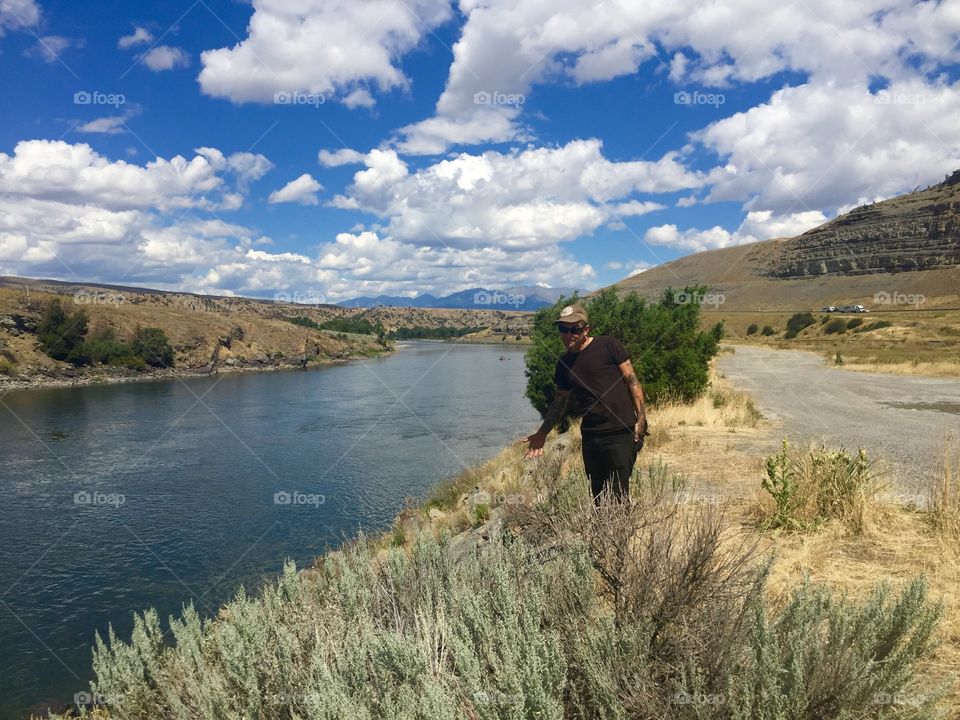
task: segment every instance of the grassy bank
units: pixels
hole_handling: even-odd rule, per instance
[[[442,485],[422,504],[402,512],[391,530],[378,538],[360,538],[298,573],[289,565],[282,578],[255,594],[240,593],[213,621],[202,621],[191,608],[169,626],[149,611],[138,618],[132,640],[109,638],[95,652],[94,716],[115,718],[234,717],[391,718],[662,717],[693,718],[956,717],[960,708],[954,677],[960,664],[960,606],[957,595],[960,488],[956,459],[948,464],[930,502],[906,503],[885,493],[879,474],[837,495],[861,501],[853,524],[845,513],[802,499],[823,496],[825,475],[801,470],[807,448],[796,451],[796,527],[771,522],[778,504],[760,485],[767,473],[763,458],[742,451],[770,435],[750,399],[715,378],[709,393],[692,405],[666,402],[652,412],[652,434],[638,464],[631,505],[594,508],[587,500],[576,429],[550,439],[544,459],[525,462],[517,445]]]

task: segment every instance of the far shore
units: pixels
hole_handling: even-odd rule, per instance
[[[528,346],[531,342],[504,341],[478,338],[447,340],[413,339],[393,341],[390,347],[375,355],[354,355],[346,357],[331,357],[310,361],[304,366],[292,363],[244,365],[220,365],[213,371],[203,368],[169,368],[131,374],[106,368],[86,370],[59,369],[27,376],[9,377],[0,377],[0,393],[16,390],[48,388],[63,388],[159,381],[175,379],[211,377],[219,374],[258,373],[316,369],[344,364],[352,361],[384,356],[396,351],[405,343],[420,342],[515,346]]]

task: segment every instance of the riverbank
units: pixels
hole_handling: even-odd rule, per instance
[[[169,368],[140,372],[131,371],[120,368],[99,368],[81,371],[65,368],[56,371],[46,370],[27,377],[0,377],[0,393],[12,390],[40,388],[59,388],[161,381],[175,379],[214,377],[220,374],[261,373],[317,369],[346,363],[355,360],[387,355],[393,352],[392,347],[381,351],[341,357],[334,357],[311,360],[304,363],[253,363],[246,365],[225,365],[212,370],[203,368]]]
[[[494,703],[532,702],[578,682],[575,658],[590,659],[601,676],[623,649],[621,630],[604,633],[576,608],[589,607],[612,621],[616,603],[608,594],[581,596],[604,583],[583,570],[583,561],[604,562],[603,548],[627,548],[632,537],[579,512],[587,488],[579,458],[580,440],[576,428],[563,435],[551,434],[543,459],[524,461],[521,446],[512,444],[486,463],[469,468],[399,514],[388,532],[347,542],[296,575],[291,568],[261,596],[250,595],[228,604],[205,630],[188,616],[177,634],[179,643],[140,676],[113,675],[100,690],[108,707],[116,690],[126,687],[145,705],[101,717],[166,717],[173,701],[192,709],[222,682],[226,659],[254,653],[265,662],[233,669],[248,680],[212,700],[226,715],[254,711],[254,705],[268,716],[328,708],[330,717],[347,717],[411,684],[409,702],[420,703],[429,690],[451,717]],[[690,541],[682,527],[699,528],[703,518],[718,518],[715,553],[726,560],[742,546],[757,548],[750,562],[771,563],[762,598],[770,613],[777,613],[808,582],[827,588],[840,603],[866,604],[879,580],[887,580],[898,595],[919,572],[926,575],[931,599],[944,603],[939,647],[916,661],[918,681],[907,686],[877,686],[859,701],[864,704],[918,704],[932,702],[938,686],[948,688],[940,707],[956,715],[960,708],[956,685],[960,656],[957,543],[924,507],[906,505],[881,492],[869,497],[869,524],[856,535],[836,521],[798,532],[766,531],[758,520],[769,512],[769,497],[760,490],[766,453],[756,449],[777,444],[777,426],[761,416],[751,398],[715,374],[709,393],[691,405],[667,404],[651,409],[651,431],[634,479],[634,498],[674,514],[656,518],[657,532],[677,532],[675,547],[681,556]],[[708,688],[678,690],[668,698],[622,696],[614,683],[609,702],[667,702],[658,716],[687,717],[690,703],[675,698],[720,697],[717,707],[742,700]],[[543,628],[578,628],[576,636],[595,639],[599,654],[573,655],[563,676],[560,650]],[[150,652],[161,626],[155,616],[143,618],[144,635],[136,650],[115,644],[116,662],[102,649],[101,667],[121,669],[118,661]],[[451,663],[451,653],[498,652],[509,649],[499,674],[476,677],[457,674],[488,664]],[[556,582],[506,587],[510,578],[535,579],[544,573]],[[579,533],[588,543],[589,556],[566,556]],[[477,635],[460,635],[458,616],[470,612]],[[487,615],[483,605],[492,597],[510,602]],[[525,670],[512,664],[530,652],[539,661]],[[464,689],[447,706],[446,684]],[[847,681],[839,676],[825,679],[829,691]],[[516,680],[525,677],[534,684],[554,678],[537,690]],[[811,652],[832,652],[819,641],[810,643]],[[359,677],[342,675],[346,667],[364,668]],[[668,516],[695,524],[671,526]],[[709,708],[699,707],[697,717],[713,717]],[[816,659],[799,671],[816,673]],[[326,667],[320,686],[310,679]],[[402,678],[387,669],[405,666]],[[202,644],[209,652],[189,654]],[[670,578],[655,574],[654,584]]]

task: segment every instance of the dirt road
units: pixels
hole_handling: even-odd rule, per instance
[[[828,365],[821,356],[810,352],[773,350],[737,345],[734,353],[723,353],[717,360],[717,367],[734,385],[751,393],[764,415],[775,422],[775,435],[799,442],[824,440],[828,446],[852,449],[863,447],[871,458],[879,458],[888,465],[892,491],[908,501],[924,494],[929,480],[940,472],[946,447],[952,447],[955,461],[960,443],[960,379],[902,376],[848,371]]]

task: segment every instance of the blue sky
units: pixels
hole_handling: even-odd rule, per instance
[[[780,8],[755,0],[645,4],[603,0],[461,0],[288,0],[147,2],[0,0],[0,273],[265,297],[281,294],[336,301],[357,295],[445,293],[481,285],[500,289],[523,283],[594,288],[691,252],[799,233],[857,205],[937,182],[960,165],[959,3],[805,0]]]

